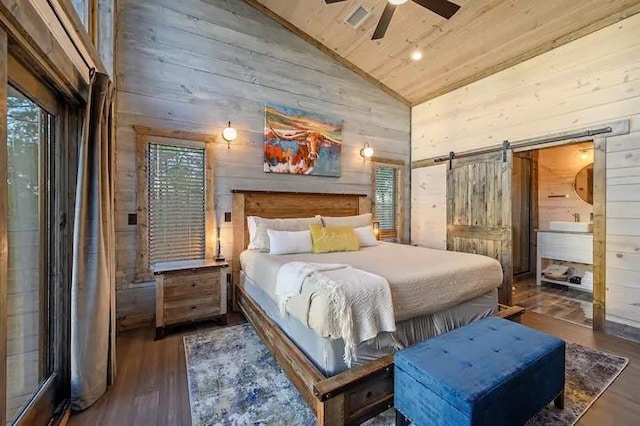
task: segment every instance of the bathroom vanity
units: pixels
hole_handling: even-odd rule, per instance
[[[576,271],[575,275],[582,276],[585,271],[592,271],[593,265],[593,241],[592,224],[583,222],[550,222],[550,230],[537,230],[537,267],[536,282],[539,287],[544,282],[554,283],[589,292],[593,291],[593,285],[577,284],[566,281],[553,280],[543,276],[542,271],[547,263],[551,262],[570,265]]]

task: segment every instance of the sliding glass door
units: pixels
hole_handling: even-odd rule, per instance
[[[9,423],[17,419],[41,386],[51,376],[51,342],[50,293],[51,279],[49,257],[50,228],[49,175],[50,150],[53,140],[54,116],[45,110],[13,86],[9,86],[7,100],[7,170],[8,208],[7,217],[8,237],[7,326],[7,419]]]
[[[2,95],[0,113],[1,136],[0,164],[4,169],[0,186],[0,241],[5,248],[0,247],[0,296],[0,328],[0,350],[4,380],[0,381],[0,412],[0,424],[46,424],[62,401],[68,397],[69,273],[69,265],[65,257],[70,245],[64,212],[68,203],[68,184],[64,182],[64,174],[70,172],[61,166],[68,165],[61,154],[64,139],[62,129],[67,127],[66,114],[54,92],[16,59],[5,51],[6,69],[4,81],[0,81]]]

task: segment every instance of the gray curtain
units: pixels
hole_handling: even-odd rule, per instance
[[[112,86],[107,75],[92,72],[89,98],[85,113],[80,144],[78,151],[78,169],[74,229],[74,240],[71,313],[71,401],[73,410],[82,410],[90,406],[104,393],[115,377],[115,237],[113,199],[114,181],[113,166],[114,146],[111,122]]]

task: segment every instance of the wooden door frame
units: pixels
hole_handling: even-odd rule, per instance
[[[47,329],[41,332],[42,343],[47,345],[48,351],[42,354],[41,365],[47,367],[46,379],[40,384],[34,395],[15,420],[17,424],[31,424],[49,420],[60,405],[68,400],[70,393],[70,326],[71,280],[73,233],[73,214],[74,210],[77,160],[75,141],[80,137],[80,112],[77,108],[66,105],[61,94],[47,85],[36,70],[18,61],[14,55],[12,49],[8,49],[5,63],[6,75],[0,83],[4,90],[1,101],[5,107],[1,121],[6,118],[6,103],[9,84],[52,117],[52,138],[43,149],[43,167],[51,185],[39,202],[46,203],[46,215],[41,218],[42,232],[48,233],[41,243],[41,256],[46,253],[46,264],[41,265],[40,276],[48,279],[46,299],[42,298],[39,312],[48,316],[46,324],[51,324]],[[0,148],[0,161],[7,162],[6,122],[0,131],[5,133]],[[7,194],[7,174],[0,177],[1,194]],[[0,294],[0,303],[7,303],[6,287],[5,294]],[[5,404],[6,392],[3,385],[0,393]],[[0,216],[5,215],[0,220],[8,221],[6,209]],[[6,283],[8,274],[3,274],[0,281]],[[2,416],[6,416],[6,406],[2,406]],[[6,335],[0,345],[6,345]],[[51,323],[50,318],[56,318],[55,323]],[[7,200],[7,195],[0,203]]]
[[[606,323],[606,204],[607,200],[606,193],[606,153],[607,139],[630,133],[630,124],[628,119],[603,125],[611,128],[611,132],[596,136],[588,136],[576,139],[566,139],[551,143],[532,144],[522,149],[516,149],[515,152],[525,152],[592,141],[594,145],[594,176],[593,189],[594,195],[593,212],[594,216],[593,225],[593,272],[594,278],[592,298],[593,320],[592,330],[604,332]],[[582,130],[573,130],[569,132],[564,132],[556,135],[580,132]],[[543,138],[557,136],[550,135]]]

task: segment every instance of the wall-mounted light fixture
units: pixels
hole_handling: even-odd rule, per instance
[[[374,149],[370,146],[368,142],[365,142],[363,147],[362,149],[361,147],[360,154],[363,158],[363,162],[366,162],[366,158],[367,159],[372,157],[374,153]]]
[[[230,147],[230,143],[237,138],[237,130],[231,126],[231,122],[229,120],[228,125],[228,127],[224,128],[222,134],[223,138],[228,144],[228,150]]]

